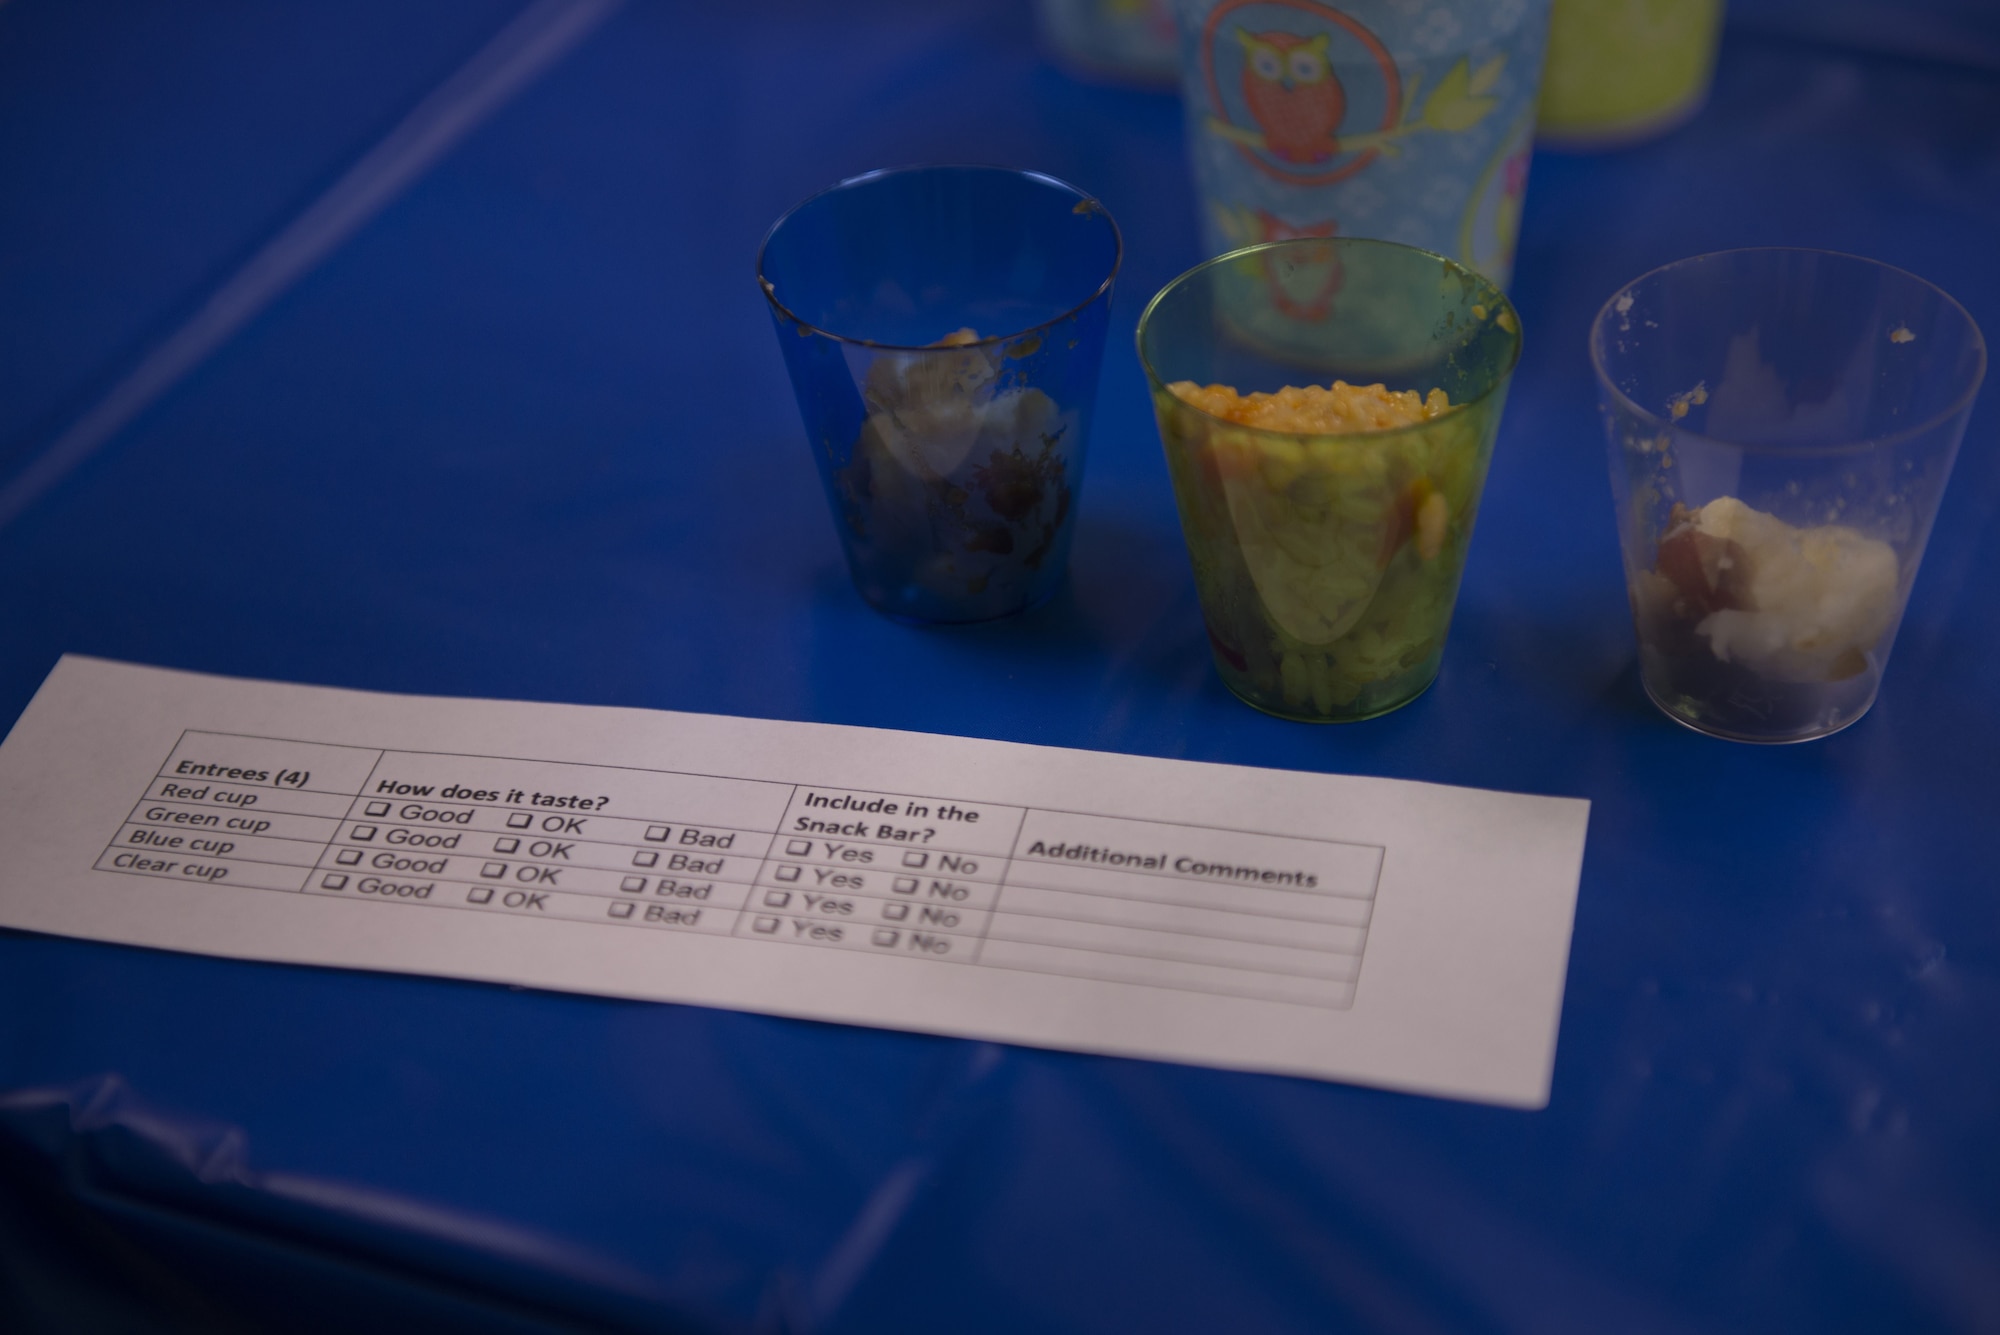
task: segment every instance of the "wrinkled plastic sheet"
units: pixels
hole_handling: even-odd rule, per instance
[[[1863,252],[1925,273],[2000,330],[2000,78],[1965,61],[1844,47],[1849,28],[1786,29],[1780,5],[1741,3],[1708,110],[1670,139],[1617,156],[1535,160],[1515,292],[1528,333],[1441,682],[1407,711],[1353,730],[1300,729],[1248,714],[1214,683],[1128,333],[1145,297],[1195,258],[1194,217],[1173,100],[1071,84],[1034,53],[1025,11],[989,6],[624,7],[464,135],[0,532],[0,716],[12,717],[62,650],[331,684],[799,717],[1587,796],[1594,808],[1551,1106],[1535,1115],[1299,1081],[458,983],[239,963],[0,933],[0,1325],[10,1330],[538,1330],[1981,1331],[2000,1328],[1999,945],[1990,841],[2000,722],[1986,709],[2000,624],[1989,586],[2000,479],[1992,390],[1975,414],[1880,704],[1862,725],[1816,746],[1752,752],[1677,732],[1637,687],[1582,335],[1603,295],[1655,263],[1733,244],[1787,242]],[[1128,237],[1070,591],[1029,619],[957,633],[914,632],[873,619],[848,590],[748,267],[762,227],[810,189],[871,165],[970,157],[1047,167],[1103,197]],[[386,71],[385,43],[300,36],[290,46],[229,10],[187,16],[173,36],[215,72],[133,112],[32,116],[93,79],[107,10],[16,0],[0,8],[0,58],[42,74],[10,82],[0,256],[33,255],[54,286],[0,324],[24,348],[68,293],[99,292],[46,364],[51,395],[6,422],[10,478],[468,59],[512,13],[397,7],[398,76],[278,78],[302,48]],[[1941,3],[1902,24],[1976,53],[1986,11]],[[310,162],[288,155],[290,96],[320,118]],[[155,286],[87,285],[131,260]],[[174,98],[200,94],[232,110],[201,122]]]

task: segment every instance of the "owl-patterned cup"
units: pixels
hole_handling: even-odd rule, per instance
[[[876,172],[842,182],[795,207],[771,229],[759,258],[759,275],[855,585],[877,611],[914,623],[979,621],[1018,612],[1045,600],[1061,582],[1074,523],[1112,290],[1123,249],[1118,227],[1094,197],[1044,174],[985,167],[935,167]]]
[[[1210,254],[1291,238],[1354,236],[1396,241],[1457,259],[1505,288],[1510,279],[1535,127],[1536,104],[1548,28],[1549,0],[1179,0],[1183,90],[1204,240]],[[1280,313],[1302,321],[1324,320],[1339,288],[1340,273],[1330,270],[1272,295]]]

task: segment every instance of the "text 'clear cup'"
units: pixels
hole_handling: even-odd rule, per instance
[[[1645,689],[1667,715],[1700,731],[1745,742],[1787,742],[1822,737],[1855,722],[1873,702],[1986,365],[1984,339],[1963,307],[1927,281],[1871,260],[1828,252],[1768,247],[1698,256],[1651,272],[1612,295],[1593,325],[1589,341],[1608,438],[1611,478]]]
[[[1506,297],[1489,279],[1443,256],[1386,241],[1292,240],[1233,252],[1190,270],[1158,293],[1141,318],[1138,336],[1217,669],[1229,688],[1256,708],[1294,720],[1350,721],[1385,713],[1420,695],[1437,674],[1509,380],[1521,350],[1518,320]],[[1424,395],[1442,389],[1452,406],[1440,416],[1392,429],[1333,433],[1270,430],[1241,424],[1192,405],[1174,386],[1226,385],[1245,395],[1338,381]],[[1305,288],[1325,295],[1303,313],[1292,296]]]
[[[1080,488],[1112,286],[1123,248],[1117,227],[1100,203],[1072,186],[1042,174],[991,167],[934,167],[876,172],[842,182],[797,206],[774,226],[759,257],[759,274],[855,585],[878,611],[912,622],[974,622],[1020,611],[1050,596],[1063,575]]]

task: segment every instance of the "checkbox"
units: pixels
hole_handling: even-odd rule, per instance
[[[664,842],[669,838],[670,828],[665,826],[656,825],[648,827],[645,833],[645,839],[652,842]]]
[[[633,902],[629,901],[613,902],[609,907],[609,916],[613,918],[628,919],[632,917],[636,906]]]
[[[350,832],[350,837],[357,841],[372,841],[377,833],[377,827],[370,825],[354,826]]]
[[[520,840],[516,837],[502,837],[495,840],[494,851],[500,853],[516,853],[520,846]]]
[[[907,919],[910,909],[910,905],[906,903],[892,903],[885,903],[882,908],[882,917],[887,920],[900,921]]]
[[[905,868],[919,869],[926,868],[928,861],[928,854],[921,852],[906,852],[903,856],[902,863]]]
[[[915,894],[919,883],[916,877],[899,877],[894,879],[893,888],[896,893],[903,894]]]
[[[802,874],[802,870],[799,866],[788,864],[781,864],[774,873],[774,879],[781,882],[795,882],[799,880]]]
[[[470,889],[467,896],[469,902],[477,904],[485,904],[491,901],[495,893],[494,887],[484,886],[477,886]]]
[[[874,945],[878,947],[894,947],[899,939],[899,932],[888,929],[878,929],[873,932],[872,939]]]
[[[753,920],[753,930],[758,933],[767,934],[776,933],[781,921],[775,917],[759,917]]]
[[[348,849],[337,852],[336,857],[337,864],[345,866],[353,866],[359,864],[363,855],[362,850]]]
[[[622,891],[635,893],[642,892],[646,886],[646,878],[638,876],[627,876],[622,879],[620,887]]]
[[[506,874],[507,868],[506,864],[498,862],[485,862],[482,867],[480,874],[484,877],[494,879],[503,878]]]
[[[526,829],[531,827],[533,817],[531,812],[511,813],[506,820],[507,827],[511,829]]]
[[[391,809],[391,804],[386,801],[371,801],[365,805],[364,814],[370,817],[382,817],[388,815]]]
[[[810,840],[793,839],[787,843],[787,854],[791,856],[808,856],[812,850],[812,844]]]
[[[349,878],[343,874],[329,874],[323,878],[322,883],[324,888],[335,890],[345,889]]]
[[[641,851],[636,853],[633,858],[633,865],[639,867],[653,867],[657,865],[660,855],[655,851]]]
[[[790,892],[786,891],[770,890],[764,894],[764,904],[769,907],[778,908],[788,907],[791,896]]]

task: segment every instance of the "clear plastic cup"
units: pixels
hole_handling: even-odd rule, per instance
[[[1963,307],[1928,281],[1870,259],[1819,251],[1771,247],[1700,255],[1651,272],[1612,295],[1594,322],[1589,342],[1610,449],[1610,469],[1645,690],[1670,718],[1715,736],[1750,742],[1797,742],[1831,734],[1857,720],[1872,705],[1986,365],[1984,338]]]
[[[1071,185],[1041,174],[990,167],[931,167],[876,172],[846,180],[796,206],[771,229],[757,269],[854,582],[869,604],[893,617],[917,623],[979,621],[1022,611],[1052,595],[1064,573],[1082,476],[1112,287],[1123,249],[1118,228],[1099,202]]]
[[[1436,677],[1506,392],[1521,347],[1518,320],[1505,295],[1489,279],[1445,257],[1386,241],[1290,240],[1226,254],[1184,274],[1157,294],[1140,320],[1138,337],[1218,672],[1231,690],[1254,707],[1290,719],[1323,722],[1360,720],[1394,710],[1418,696]],[[1425,393],[1442,388],[1455,407],[1433,420],[1387,430],[1337,435],[1253,429],[1207,413],[1174,393],[1175,382],[1229,385],[1244,394],[1336,381]],[[1303,286],[1331,295],[1306,314],[1288,295]]]

